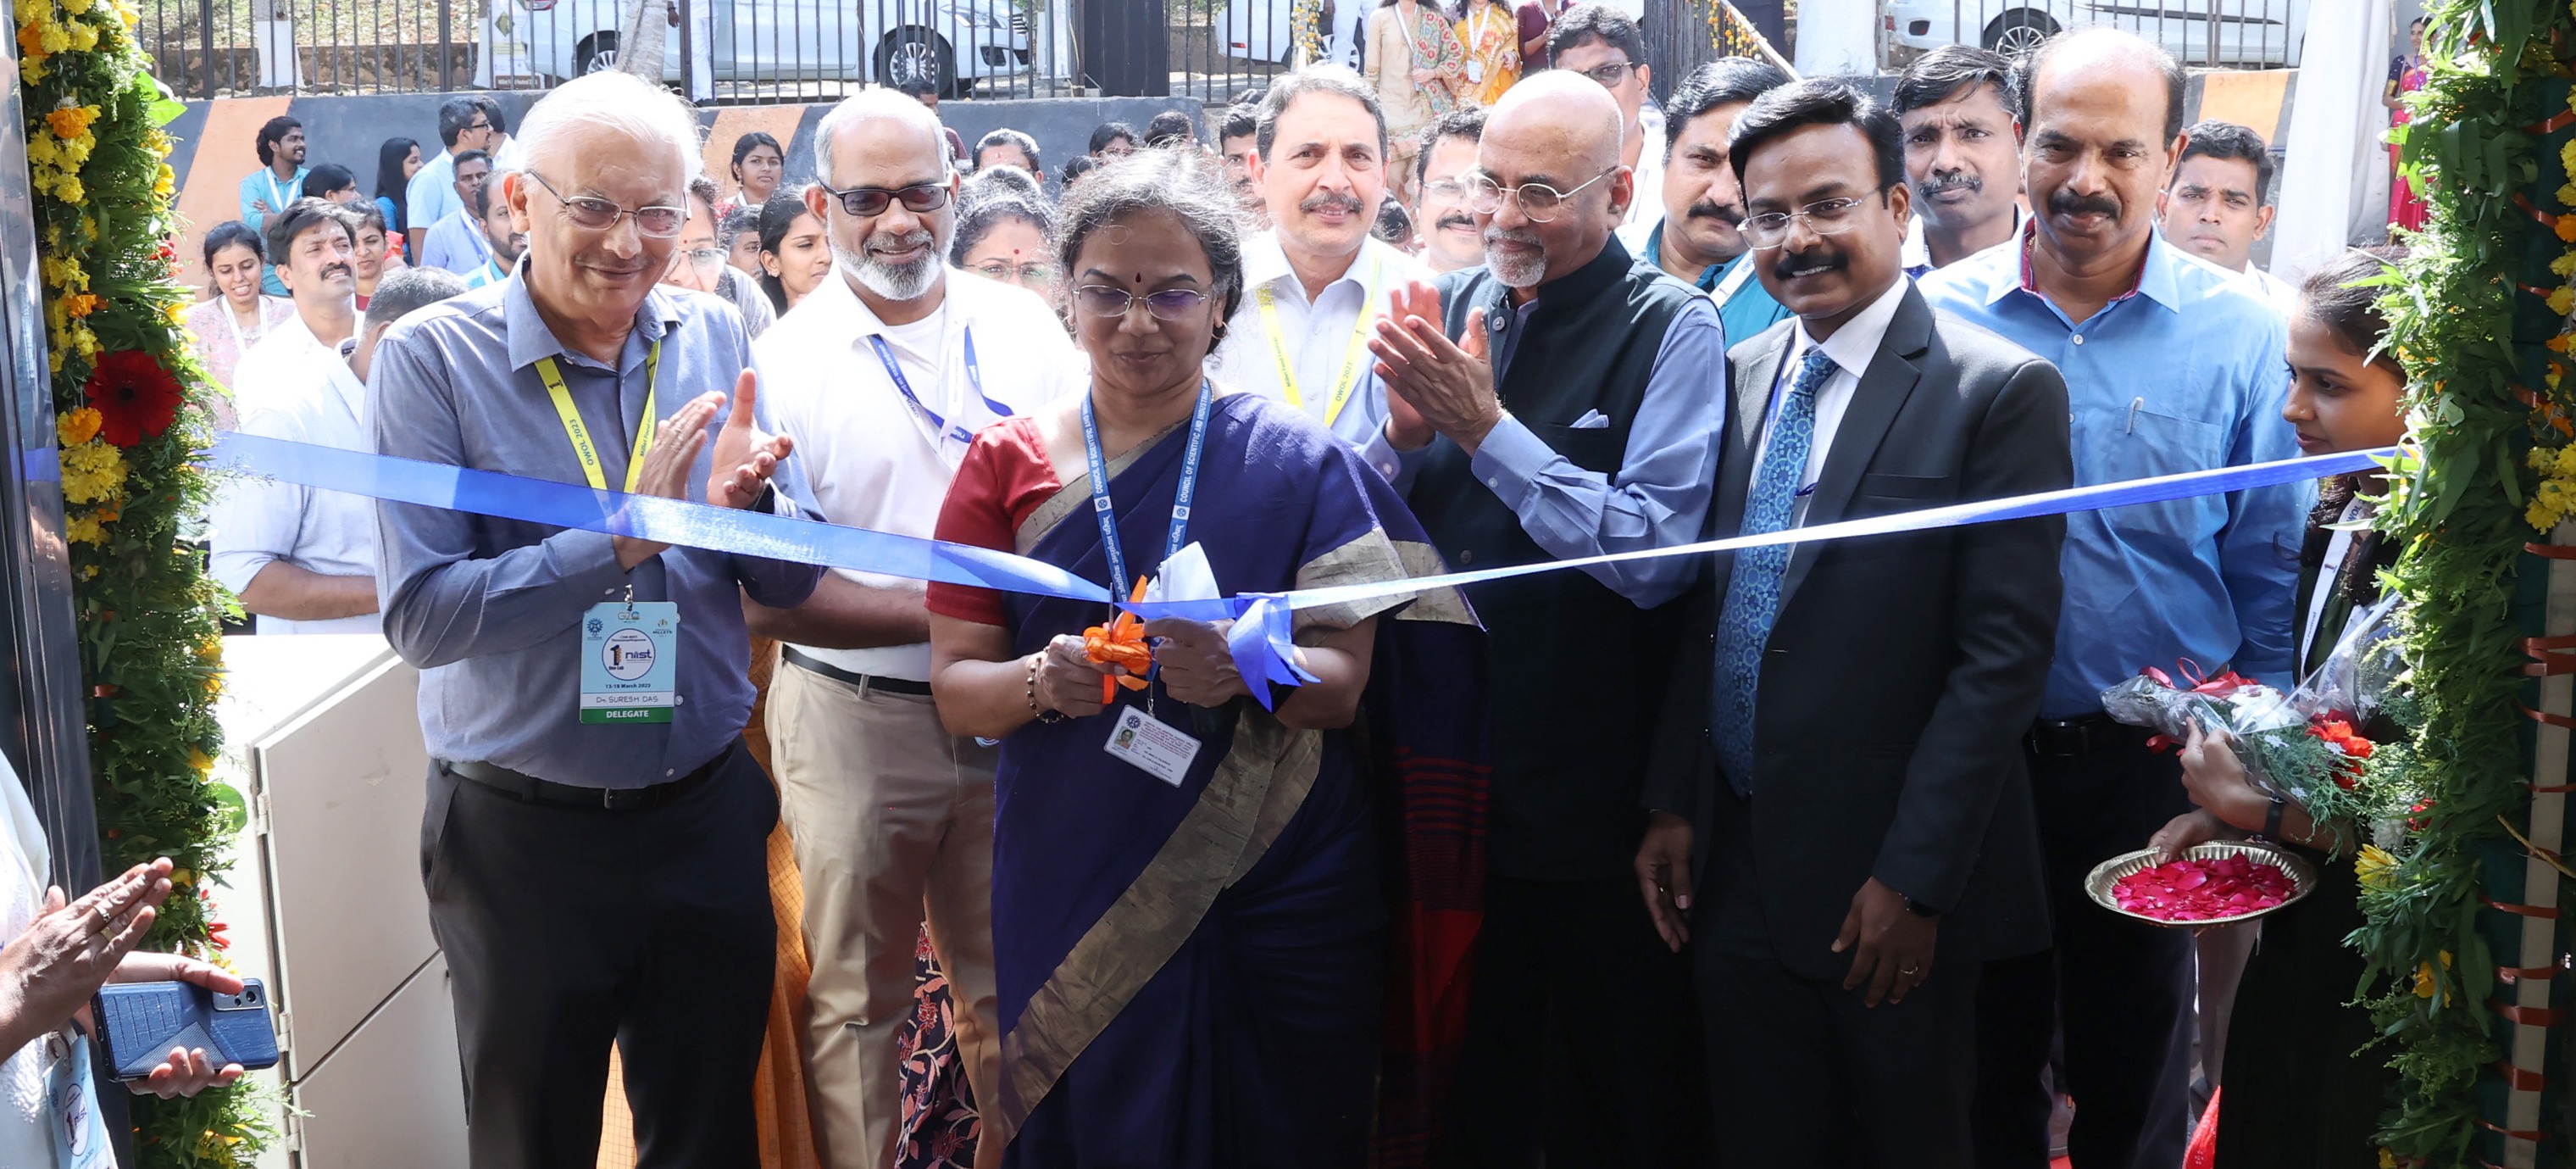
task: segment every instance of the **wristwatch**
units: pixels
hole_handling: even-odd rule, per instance
[[[1907,895],[1899,893],[1899,897],[1902,905],[1909,914],[1926,919],[1932,919],[1940,917],[1940,911]]]
[[[2268,802],[2264,826],[2260,835],[2266,839],[2278,841],[2280,837],[2281,826],[2287,802],[2280,795],[2273,795]]]

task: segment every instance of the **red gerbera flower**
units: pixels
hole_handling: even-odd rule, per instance
[[[146,352],[129,350],[103,354],[84,387],[91,404],[101,412],[101,434],[109,443],[118,447],[133,447],[147,437],[160,437],[175,421],[184,396],[178,379]]]

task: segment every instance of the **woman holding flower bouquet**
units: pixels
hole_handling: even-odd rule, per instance
[[[2258,789],[2227,740],[2193,733],[2182,753],[2185,785],[2195,806],[2156,834],[2149,844],[2166,858],[2204,841],[2261,835],[2315,861],[2321,877],[2314,894],[2263,919],[2259,945],[2236,991],[2233,1032],[2228,1036],[2216,1162],[2218,1169],[2290,1169],[2379,1165],[2374,1133],[2391,1076],[2377,1055],[2355,1055],[2375,1037],[2367,1011],[2347,1003],[2363,976],[2364,960],[2343,939],[2362,924],[2355,863],[2365,826],[2311,815],[2308,808]],[[2307,456],[2384,447],[2402,439],[2404,375],[2394,357],[2374,352],[2386,327],[2375,305],[2381,287],[2355,285],[2385,272],[2393,254],[2352,251],[2306,278],[2286,349],[2293,379],[2283,413]],[[2395,549],[2366,526],[2373,505],[2361,495],[2379,490],[2376,473],[2327,480],[2308,529],[2297,593],[2297,665],[2303,676],[2317,670],[2378,596],[2377,571],[2393,561]],[[2350,722],[2327,719],[2310,731],[2338,749],[2356,772],[2370,750],[2368,730],[2356,736]],[[2269,680],[2288,690],[2297,679]]]

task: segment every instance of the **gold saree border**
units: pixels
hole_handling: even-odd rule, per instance
[[[1029,1002],[1002,1044],[1001,1101],[986,1119],[987,1135],[1006,1145],[1073,1062],[1193,934],[1216,897],[1256,863],[1302,804],[1320,769],[1322,732],[1290,730],[1256,707],[1244,704],[1231,748],[1199,799],[1136,880],[1083,936]]]

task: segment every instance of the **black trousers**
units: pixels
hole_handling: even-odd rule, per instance
[[[434,933],[448,961],[465,1084],[472,1169],[567,1169],[596,1163],[610,1045],[616,1043],[635,1123],[639,1165],[651,1169],[749,1169],[758,1163],[753,1087],[772,987],[776,939],[766,871],[766,839],[778,817],[775,790],[738,741],[711,777],[666,806],[625,812],[528,804],[432,766],[421,856]]]
[[[2050,1100],[2040,1080],[2055,1029],[2063,1030],[2063,1090],[2077,1102],[2067,1148],[2075,1169],[2170,1169],[2180,1163],[2188,1134],[2192,936],[2185,930],[2155,927],[2107,912],[2083,895],[2081,880],[2101,860],[2143,848],[2154,832],[2188,807],[2177,760],[2135,745],[2076,756],[2028,756],[2054,925],[2051,951],[1987,964],[1979,999],[1978,1079],[1974,1123],[1980,1169],[2047,1169]]]
[[[1655,1169],[1708,1163],[1706,1100],[1686,960],[1665,947],[1653,929],[1634,877],[1609,881],[1535,882],[1494,877],[1488,879],[1486,915],[1475,958],[1469,1021],[1455,1104],[1441,1145],[1441,1163],[1459,1169]]]
[[[1864,1006],[1865,989],[1843,990],[1840,979],[1812,980],[1794,973],[1772,958],[1736,954],[1712,942],[1695,948],[1695,982],[1702,1004],[1720,1163],[1726,1166],[1822,1169],[1967,1169],[1972,1164],[1968,1114],[1975,1078],[1977,964],[1938,963],[1901,1003]]]

